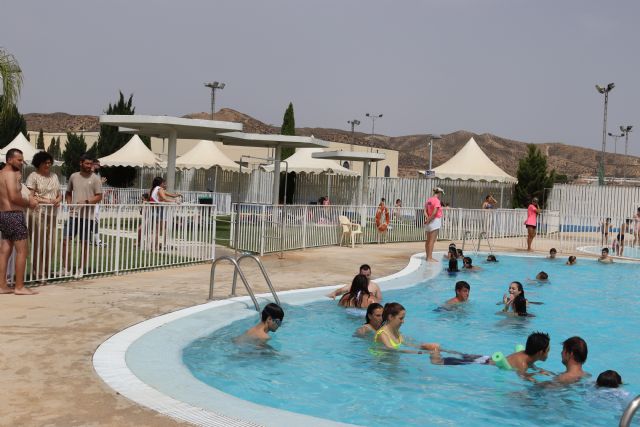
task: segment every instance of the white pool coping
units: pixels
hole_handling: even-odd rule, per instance
[[[178,420],[185,421],[202,426],[259,426],[303,425],[310,427],[350,425],[333,421],[260,405],[240,399],[209,386],[194,377],[182,361],[182,350],[191,342],[233,322],[256,314],[249,296],[209,302],[163,315],[132,326],[112,336],[98,347],[93,357],[94,369],[106,384],[125,397],[141,405]],[[376,280],[382,290],[401,289],[432,278],[442,271],[442,263],[426,263],[422,252],[412,256],[404,270]],[[163,348],[149,348],[145,366],[137,365],[138,375],[146,377],[154,377],[155,387],[142,380],[131,368],[127,362],[127,352],[132,345],[143,336],[164,327],[162,332],[172,334],[170,340],[161,342]],[[326,299],[326,294],[339,285],[279,292],[281,301],[291,305],[300,305]],[[184,330],[172,332],[171,323],[181,320],[186,322],[189,316],[196,327],[194,334],[185,334]],[[215,309],[224,315],[215,322],[205,319],[198,320],[198,314]],[[271,294],[259,294],[257,298],[266,300]],[[191,403],[181,400],[176,396],[187,396]]]

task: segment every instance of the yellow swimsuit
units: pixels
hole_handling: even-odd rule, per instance
[[[387,331],[382,328],[376,332],[374,339],[374,342],[379,342],[378,337],[383,333],[384,333],[388,336],[391,346],[395,349],[397,349],[402,345],[403,341],[403,337],[401,334],[399,337],[399,341],[395,342],[391,336]]]

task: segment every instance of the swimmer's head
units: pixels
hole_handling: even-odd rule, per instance
[[[551,258],[555,258],[557,253],[557,250],[555,248],[551,248],[549,252],[550,259]]]
[[[458,281],[455,286],[455,290],[456,296],[459,300],[463,301],[467,301],[469,297],[470,289],[470,285],[465,281]]]
[[[383,307],[380,303],[372,303],[367,307],[366,318],[365,316],[366,324],[372,325],[376,330],[380,327],[382,323],[382,319]]]
[[[576,256],[569,256],[567,264],[572,265],[576,263],[577,261],[577,260]]]
[[[364,264],[360,266],[359,270],[359,274],[361,274],[367,276],[367,278],[369,278],[371,274],[371,268],[368,264]]]
[[[609,249],[606,247],[602,249],[601,254],[604,255],[608,255],[609,253]]]
[[[466,268],[472,268],[472,258],[468,257],[464,257],[463,260],[463,266]]]
[[[563,348],[561,353],[562,363],[566,366],[570,359],[572,359],[576,362],[580,364],[584,364],[586,362],[588,354],[588,348],[586,343],[581,337],[575,336],[568,339],[563,342]]]
[[[524,295],[524,290],[522,284],[518,281],[513,281],[509,286],[509,293],[516,296],[521,294]]]
[[[540,280],[543,281],[548,280],[548,273],[544,272],[545,271],[540,271],[536,276],[536,280]]]
[[[394,302],[384,304],[382,317],[383,319],[383,323],[387,323],[400,317],[403,317],[400,319],[400,324],[402,324],[404,320],[403,316],[406,311],[404,307],[400,303]]]
[[[527,340],[524,352],[529,356],[537,356],[539,360],[543,361],[547,359],[550,348],[550,338],[548,334],[540,332],[535,332],[530,334]]]
[[[262,322],[267,324],[270,331],[276,331],[280,326],[284,317],[284,312],[280,306],[274,303],[269,303],[263,308],[261,315]]]
[[[606,370],[598,375],[596,383],[597,387],[610,388],[617,388],[622,385],[622,381],[621,377],[617,371],[611,370]]]
[[[349,292],[352,297],[359,294],[370,294],[368,287],[369,282],[368,277],[362,274],[359,274],[354,277]]]
[[[495,255],[491,254],[489,255],[488,256],[486,261],[489,262],[498,262],[498,261]]]

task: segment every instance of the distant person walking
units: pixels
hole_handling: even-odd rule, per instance
[[[525,224],[527,231],[527,251],[532,251],[532,243],[536,235],[537,225],[537,217],[541,211],[538,204],[538,197],[533,197],[527,209],[527,218]]]
[[[20,181],[22,167],[24,161],[22,151],[17,149],[9,149],[6,155],[6,165],[0,172],[0,232],[2,236],[0,243],[0,294],[32,295],[38,293],[24,287],[24,280],[28,247],[28,232],[25,219],[25,208],[37,209],[38,203],[35,198],[30,195],[25,199],[21,193],[22,185]],[[7,270],[9,259],[14,247],[16,251],[15,262],[15,289],[10,289],[7,284]]]
[[[444,194],[444,190],[438,186],[433,189],[433,196],[428,199],[424,206],[425,228],[426,237],[425,246],[426,260],[429,262],[440,262],[433,258],[433,251],[440,227],[441,228],[443,212],[440,197]]]
[[[29,224],[32,234],[32,244],[33,248],[32,267],[37,279],[45,281],[49,273],[49,261],[53,256],[52,250],[54,246],[53,242],[58,238],[55,233],[57,221],[58,208],[62,201],[62,196],[58,176],[52,172],[53,158],[50,154],[44,151],[40,151],[34,155],[32,163],[36,170],[27,177],[26,184],[32,196],[39,203],[39,207],[30,211],[30,219]]]

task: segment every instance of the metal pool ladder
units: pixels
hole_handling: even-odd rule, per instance
[[[625,410],[620,420],[619,427],[629,427],[631,423],[633,417],[635,413],[640,405],[640,396],[633,399]]]
[[[464,231],[463,236],[462,245],[461,249],[464,253],[465,244],[468,236],[470,239],[472,232],[467,230],[468,231]]]
[[[230,262],[234,267],[234,272],[231,296],[236,296],[237,278],[239,275],[255,307],[256,311],[260,312],[260,306],[248,281],[240,266],[241,261],[248,258],[253,259],[258,265],[273,296],[276,303],[280,306],[280,301],[277,295],[267,272],[259,258],[251,254],[244,254],[236,258],[229,256],[223,256],[216,258],[213,262],[211,267],[209,287],[209,300],[213,300],[213,293],[215,281],[215,273],[216,267],[219,262],[226,261]]]
[[[491,243],[488,237],[487,232],[481,232],[478,236],[476,250],[475,249],[476,256],[479,251],[481,243],[482,238],[484,237],[489,247],[491,255],[492,253],[493,255],[493,251]]]

